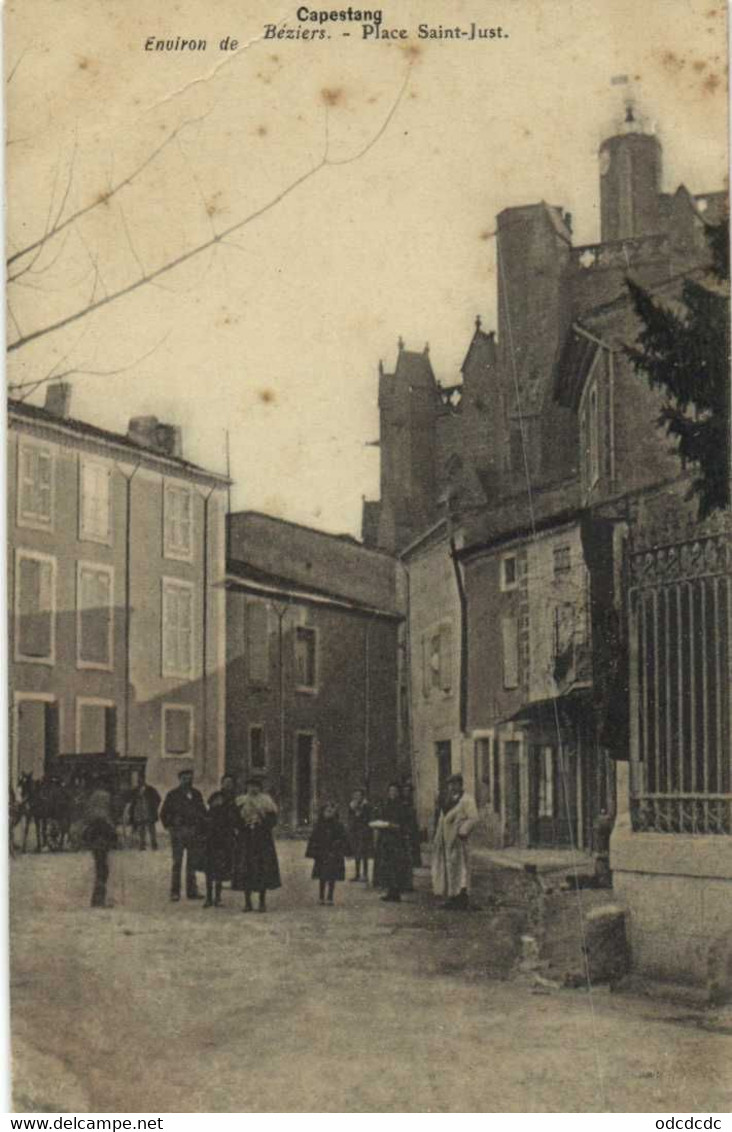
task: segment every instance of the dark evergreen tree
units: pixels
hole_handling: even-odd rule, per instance
[[[730,319],[729,222],[725,222],[708,230],[712,260],[708,274],[684,281],[680,304],[657,299],[629,277],[627,283],[636,312],[643,324],[636,345],[625,349],[637,372],[647,377],[652,385],[666,390],[666,398],[657,423],[677,440],[677,451],[684,465],[690,465],[698,472],[691,488],[698,498],[700,518],[730,503]]]

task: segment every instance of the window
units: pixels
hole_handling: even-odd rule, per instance
[[[248,680],[251,685],[265,686],[269,685],[270,667],[269,642],[269,608],[264,602],[256,601],[248,601],[245,608],[246,628],[246,649]]]
[[[571,570],[571,548],[568,546],[554,547],[554,573],[555,577],[559,576]]]
[[[501,562],[501,590],[505,592],[515,589],[518,584],[518,561],[516,555],[508,555],[503,558]]]
[[[515,617],[506,616],[502,618],[503,675],[503,684],[505,689],[513,689],[518,687],[519,683],[518,623]]]
[[[99,564],[80,562],[77,568],[77,667],[112,669],[113,663],[113,569]]]
[[[52,664],[54,660],[55,644],[55,560],[50,556],[18,550],[16,560],[16,629],[15,652],[16,660],[25,660]]]
[[[79,535],[80,539],[104,543],[108,543],[110,539],[110,471],[107,465],[96,460],[82,459],[80,466],[80,492]]]
[[[452,685],[453,652],[452,645],[452,627],[448,622],[425,633],[423,637],[423,690],[427,698],[433,689],[441,690],[446,693],[450,692]]]
[[[297,627],[295,631],[295,677],[297,687],[301,689],[314,689],[316,685],[316,634],[314,629],[305,627]]]
[[[194,752],[194,714],[193,707],[189,705],[180,705],[164,704],[162,709],[163,713],[163,757],[192,757]]]
[[[193,498],[191,488],[166,482],[164,490],[164,556],[169,558],[190,561],[193,553]]]
[[[193,670],[193,589],[192,584],[164,577],[162,581],[162,676],[191,677]]]
[[[566,602],[554,607],[554,654],[555,658],[563,655],[573,646],[575,638],[576,609],[574,603]]]
[[[249,733],[249,763],[251,769],[257,769],[261,770],[266,768],[266,758],[265,731],[263,726],[259,725],[250,726]]]
[[[116,707],[112,701],[78,698],[76,706],[76,740],[77,754],[114,754],[116,750]]]
[[[18,446],[18,490],[17,521],[19,525],[40,529],[51,529],[53,520],[53,453],[51,447],[29,440],[21,440]]]

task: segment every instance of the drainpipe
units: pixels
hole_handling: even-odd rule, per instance
[[[369,755],[370,739],[370,640],[371,618],[367,617],[365,624],[364,639],[364,780],[365,787],[368,794],[370,782],[370,759]]]
[[[214,490],[213,486],[203,500],[204,508],[202,550],[203,557],[202,568],[203,573],[202,632],[202,704],[203,770],[205,776],[208,766],[208,626],[209,578],[208,555],[209,531],[209,503]]]
[[[278,618],[278,666],[279,678],[278,701],[279,725],[279,753],[280,757],[279,778],[279,798],[280,808],[284,806],[285,792],[285,691],[284,668],[284,619],[287,612],[288,604],[279,605],[273,602],[272,606]],[[293,812],[296,803],[293,797]]]
[[[126,503],[125,524],[125,586],[124,609],[124,639],[125,643],[124,666],[124,687],[123,694],[124,716],[124,755],[129,758],[130,752],[129,742],[131,662],[131,506],[132,482],[140,466],[139,462],[129,476],[118,466],[121,473],[125,478],[125,499]]]
[[[454,536],[451,515],[448,520],[450,535],[449,540],[451,557],[455,574],[461,613],[460,624],[460,661],[459,684],[459,720],[460,730],[463,735],[467,732],[468,664],[469,657],[468,650],[468,628],[467,601],[462,572],[458,559],[458,552]]]

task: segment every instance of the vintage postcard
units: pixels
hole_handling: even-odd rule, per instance
[[[65,0],[5,3],[6,172],[8,759],[12,1102],[16,1113],[138,1113],[134,1127],[159,1127],[165,1113],[223,1113],[718,1113],[730,1109],[732,966],[732,550],[729,353],[728,12],[723,0],[395,0],[385,2]]]

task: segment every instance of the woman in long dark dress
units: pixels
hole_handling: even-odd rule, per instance
[[[221,788],[213,793],[208,800],[208,811],[204,828],[206,889],[206,899],[203,908],[220,907],[223,882],[231,880],[234,860],[235,839],[239,823],[239,814],[234,797],[234,780],[229,774],[222,777]]]
[[[373,833],[369,825],[371,817],[371,809],[363,790],[357,789],[353,794],[348,813],[348,835],[350,847],[354,860],[355,875],[351,878],[354,883],[361,879],[368,884],[368,862],[374,853]]]
[[[347,835],[344,827],[338,818],[337,810],[332,803],[327,803],[321,808],[318,820],[313,829],[306,848],[306,857],[313,860],[312,878],[319,880],[319,901],[321,905],[326,903],[332,905],[334,901],[335,882],[345,879],[345,853],[347,849]]]
[[[246,785],[246,793],[236,798],[240,824],[232,889],[244,890],[245,900],[244,913],[253,911],[252,896],[255,891],[259,894],[259,912],[266,912],[266,891],[282,887],[276,850],[272,831],[278,820],[278,809],[272,798],[261,790],[261,778],[250,778]]]
[[[379,810],[379,821],[373,875],[373,886],[386,890],[381,899],[387,902],[401,902],[401,892],[409,889],[411,882],[411,863],[408,839],[408,816],[405,812],[401,799],[399,786],[393,782],[388,789],[386,800]]]

